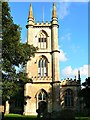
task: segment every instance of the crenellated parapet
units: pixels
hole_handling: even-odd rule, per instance
[[[47,22],[36,22],[38,23],[33,23],[32,26],[35,27],[51,27],[51,23]],[[31,22],[29,25],[29,22],[27,26],[26,24],[26,28],[29,28],[27,27],[31,26]]]
[[[44,22],[40,22],[34,23],[34,27],[44,27],[42,26],[46,27],[50,27],[51,25],[52,24],[46,21],[44,24]]]
[[[68,79],[61,80],[61,81],[60,85],[63,86],[64,86],[68,85],[73,86],[71,85],[76,86],[79,85],[77,86],[81,85],[81,84],[80,80],[72,79],[66,78]]]
[[[31,78],[33,82],[51,82],[52,81],[52,77],[48,76],[32,76]]]

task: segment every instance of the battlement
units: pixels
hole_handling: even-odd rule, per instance
[[[66,78],[68,79],[61,80],[60,86],[61,85],[80,85],[80,80],[72,79]]]
[[[33,82],[51,82],[52,81],[52,77],[48,76],[32,76],[31,78]]]
[[[50,27],[51,26],[51,22],[50,24],[47,20],[46,23],[42,22],[38,22],[33,25],[36,27],[43,27],[41,26]]]

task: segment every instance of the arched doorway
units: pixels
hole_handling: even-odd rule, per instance
[[[41,89],[37,94],[37,110],[38,116],[43,116],[46,111],[47,113],[47,106],[48,98],[47,100],[48,96],[47,98],[47,92],[43,89]]]
[[[47,103],[44,101],[40,101],[38,104],[38,109],[40,113],[41,116],[43,116],[43,115],[47,110]]]

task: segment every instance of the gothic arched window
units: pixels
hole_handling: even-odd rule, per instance
[[[38,76],[47,76],[47,60],[43,57],[41,58],[40,59],[38,63]]]
[[[73,91],[71,89],[67,89],[65,92],[64,97],[64,101],[65,107],[72,107],[74,103],[73,102]]]
[[[39,112],[43,114],[45,110],[46,112],[47,110],[47,109],[48,96],[47,92],[43,89],[41,89],[36,95],[36,104],[37,110],[41,111]]]
[[[38,40],[38,47],[41,49],[46,49],[47,47],[47,36],[44,31],[42,31],[39,33]]]
[[[44,101],[42,100],[47,100],[47,95],[42,89],[38,95],[38,100]]]
[[[37,97],[39,101],[43,101],[43,100],[47,101],[47,95],[46,91],[42,90],[37,94]]]

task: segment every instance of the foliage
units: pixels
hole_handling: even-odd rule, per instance
[[[60,114],[60,118],[63,120],[75,120],[75,111],[74,110],[69,108],[70,109],[65,109],[61,110]]]
[[[10,13],[10,8],[8,4],[8,2],[3,2],[2,5],[2,74],[3,90],[3,101],[10,100],[10,98],[16,94],[19,90],[20,84],[19,86],[18,81],[22,81],[23,85],[27,82],[29,82],[32,80],[28,78],[27,77],[27,73],[26,73],[23,71],[18,71],[18,74],[16,68],[17,67],[22,66],[22,70],[24,68],[28,60],[30,60],[31,57],[34,57],[34,53],[36,52],[37,48],[36,49],[33,45],[29,45],[26,43],[22,43],[21,40],[21,27],[19,25],[15,24],[14,25],[13,19]]]
[[[90,109],[90,77],[86,78],[85,82],[81,84],[85,87],[80,91],[79,96],[83,98],[83,102],[85,103],[85,108],[86,108]]]
[[[90,116],[90,77],[89,77],[87,78],[86,78],[84,83],[82,83],[83,87],[80,91],[79,94],[80,99],[80,103],[82,108],[80,111],[83,115],[84,116]]]
[[[69,108],[70,109],[63,109],[60,111],[55,112],[57,111],[55,111],[50,114],[52,115],[49,115],[49,118],[52,118],[54,120],[58,119],[65,120],[75,120],[75,111],[74,110]],[[47,118],[48,118],[48,117],[47,116]]]

